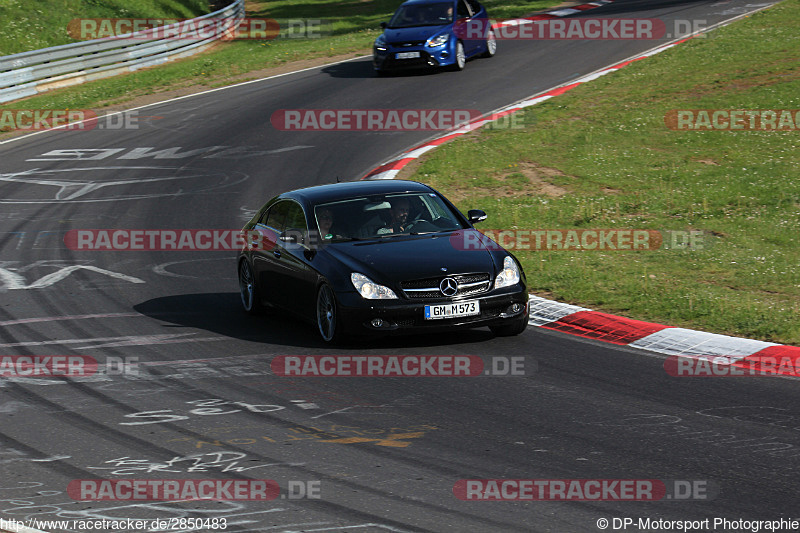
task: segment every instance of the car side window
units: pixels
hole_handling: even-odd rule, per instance
[[[284,231],[287,211],[291,202],[285,200],[278,202],[270,208],[262,225],[269,227],[279,234]]]
[[[480,3],[476,0],[466,0],[471,10],[473,16],[477,14],[481,11],[482,7]]]
[[[296,230],[304,233],[308,230],[308,226],[306,224],[306,214],[303,212],[303,208],[298,204],[294,202],[287,202],[286,215],[286,221],[284,225],[285,230]]]
[[[264,225],[266,225],[266,222],[269,214],[270,208],[265,208],[261,213],[258,220],[257,219],[257,224]]]
[[[472,15],[467,4],[465,0],[458,0],[457,9],[457,18],[461,19],[464,18],[470,18]]]

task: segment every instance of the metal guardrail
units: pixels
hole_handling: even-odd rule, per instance
[[[180,34],[182,38],[164,37],[171,28],[187,29],[190,21],[185,21],[166,26],[108,38],[97,39],[4,56],[0,56],[0,104],[50,90],[91,81],[164,63],[171,60],[195,54],[207,48],[222,37],[235,31],[239,21],[244,17],[244,0],[236,0],[225,8],[191,20],[196,23],[213,19],[214,32],[208,37],[203,30],[190,31]]]

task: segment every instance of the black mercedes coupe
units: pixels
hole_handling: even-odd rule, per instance
[[[315,324],[324,342],[334,343],[346,336],[373,335],[412,332],[426,332],[488,326],[498,337],[521,334],[528,322],[528,298],[525,275],[515,257],[472,227],[487,216],[482,210],[470,210],[466,217],[432,187],[412,181],[374,180],[321,185],[283,193],[268,201],[243,228],[245,243],[238,256],[238,276],[243,307],[249,314],[258,314],[267,307],[289,312]]]

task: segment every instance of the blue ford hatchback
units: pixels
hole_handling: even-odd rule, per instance
[[[485,8],[476,0],[408,0],[401,5],[388,23],[382,23],[385,32],[374,42],[373,61],[375,70],[380,74],[393,70],[408,68],[435,67],[447,67],[461,71],[469,58],[476,56],[492,57],[496,51],[495,35],[490,26]]]

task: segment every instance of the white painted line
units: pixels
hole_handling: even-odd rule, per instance
[[[556,16],[560,17],[567,16],[574,14],[581,13],[581,10],[566,8],[568,9],[564,9],[553,11],[546,13],[547,14]]]
[[[140,317],[144,317],[144,315],[137,313],[109,313],[105,314],[71,315],[48,317],[39,317],[4,321],[0,321],[0,327],[4,327],[21,324],[26,324],[70,320],[78,320],[100,318],[117,318]]]
[[[540,326],[555,322],[565,317],[581,311],[591,311],[590,309],[550,300],[533,295],[529,295],[529,325]]]
[[[715,356],[726,356],[735,361],[777,344],[761,341],[735,337],[681,328],[667,328],[627,344],[628,346],[647,350],[669,355],[680,355],[685,354]]]
[[[77,349],[89,349],[102,347],[121,346],[135,346],[144,345],[163,344],[183,342],[220,341],[228,339],[224,337],[186,338],[196,334],[194,333],[177,334],[137,335],[127,336],[109,337],[68,339],[41,341],[30,341],[0,344],[0,348],[59,345],[82,344],[100,342],[105,344],[83,346]]]
[[[191,94],[160,101],[104,115],[102,118],[113,116],[170,102],[169,103],[201,95],[209,94],[215,92],[238,87],[308,71],[319,69],[365,58],[371,58],[371,55],[364,55],[344,60],[307,68],[248,81]],[[3,141],[0,141],[0,145],[28,138],[32,136],[74,126],[88,121],[98,119],[85,119],[87,120],[72,123],[48,130],[39,131],[28,134]]]
[[[428,145],[410,151],[405,153],[403,158],[417,158],[423,154],[427,152],[436,148],[436,146],[432,145]]]
[[[87,270],[102,274],[117,279],[137,284],[143,284],[147,282],[135,277],[89,265],[72,265],[61,268],[57,271],[46,275],[27,285],[25,278],[20,274],[4,268],[0,268],[0,281],[3,282],[2,289],[7,290],[23,290],[47,288],[65,279],[74,272],[81,270]]]
[[[399,169],[395,170],[391,170],[387,171],[374,175],[369,178],[371,180],[387,180],[394,179],[400,171]]]

